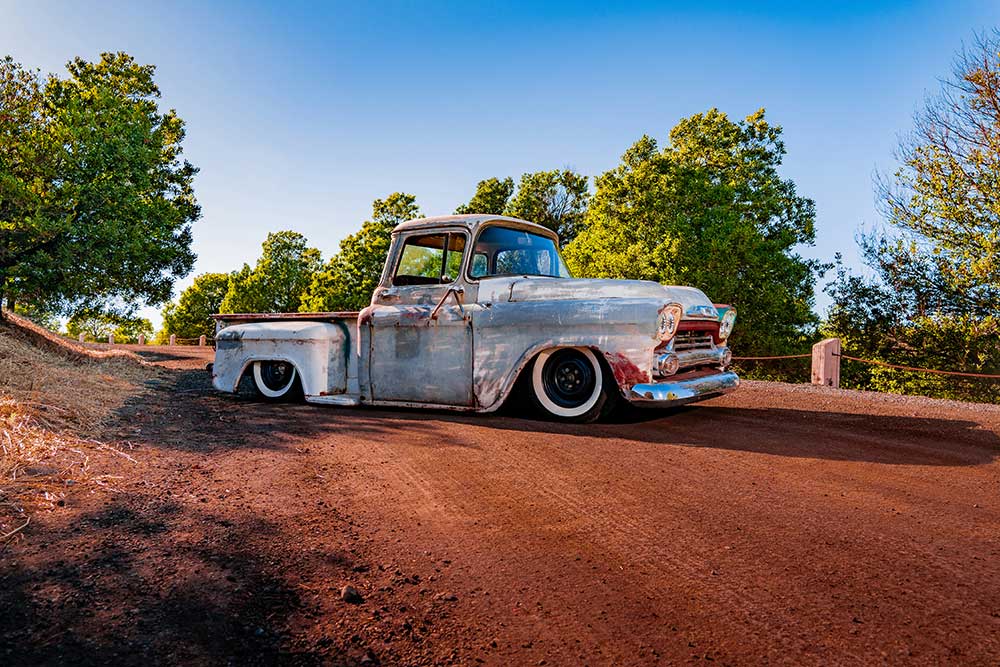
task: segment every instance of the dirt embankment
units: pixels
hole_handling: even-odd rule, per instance
[[[162,371],[134,354],[118,350],[95,350],[66,340],[12,314],[5,313],[5,320],[0,322],[0,543],[26,526],[35,509],[50,509],[64,502],[68,487],[77,484],[101,486],[107,482],[99,466],[91,466],[91,458],[123,454],[97,440],[107,423],[116,419],[116,411],[143,393],[146,384],[161,376]]]
[[[506,415],[487,417],[398,410],[355,410],[264,404],[212,392],[203,369],[207,351],[149,351],[167,379],[116,409],[103,434],[112,444],[132,443],[131,461],[115,455],[102,462],[115,487],[94,494],[70,492],[62,505],[41,513],[0,558],[0,661],[4,664],[491,664],[496,665],[747,664],[996,664],[1000,655],[1000,408],[750,382],[733,395],[669,413],[642,413],[614,423],[563,427]],[[344,585],[353,586],[361,598],[341,599]]]

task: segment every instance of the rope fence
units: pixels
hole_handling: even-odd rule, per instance
[[[744,357],[736,356],[732,357],[733,360],[746,361],[776,360],[806,358],[811,358],[812,354],[800,354],[798,355],[789,355],[767,356],[752,356]]]
[[[761,356],[734,356],[733,361],[762,361],[804,359],[808,358],[812,360],[812,383],[839,388],[841,359],[845,359],[853,362],[910,372],[925,373],[944,376],[991,380],[1000,380],[1000,374],[944,370],[910,366],[852,356],[842,352],[840,339],[830,338],[814,344],[812,353],[804,354]]]
[[[915,372],[921,372],[951,376],[967,377],[1000,380],[1000,374],[971,373],[967,372],[951,371],[912,367],[873,360],[869,360],[842,354],[839,357],[857,362],[900,370]]]

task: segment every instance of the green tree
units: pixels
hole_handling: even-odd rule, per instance
[[[210,315],[220,312],[220,308],[229,288],[231,275],[224,273],[205,273],[196,277],[192,285],[181,292],[178,300],[167,304],[162,311],[163,327],[158,336],[158,342],[166,342],[171,334],[181,338],[197,338],[202,335],[214,336],[215,324]]]
[[[901,163],[893,177],[880,177],[875,184],[889,228],[859,237],[863,260],[869,268],[869,277],[854,275],[842,268],[826,289],[833,301],[823,330],[829,335],[839,337],[851,355],[910,367],[990,374],[1000,373],[1000,317],[996,308],[1000,300],[1000,223],[1000,32],[978,38],[973,47],[960,53],[952,78],[944,81],[940,95],[931,98],[916,119],[916,130],[902,140],[897,154]],[[1000,402],[1000,382],[936,375],[847,362],[841,367],[844,386],[874,390]]]
[[[87,308],[74,313],[67,323],[67,331],[71,336],[75,337],[82,333],[89,339],[104,342],[109,334],[113,334],[115,342],[135,342],[140,334],[150,339],[154,330],[149,319],[131,316],[125,316],[112,312],[108,312]]]
[[[413,194],[394,193],[383,200],[376,200],[373,204],[372,219],[364,222],[360,230],[342,240],[339,250],[314,277],[302,300],[301,311],[306,312],[345,311],[359,310],[369,305],[373,291],[378,284],[391,240],[391,232],[400,222],[421,216]]]
[[[78,58],[67,64],[68,78],[51,75],[43,80],[38,72],[27,70],[8,57],[0,61],[0,295],[7,296],[8,306],[21,300],[47,311],[70,314],[86,302],[88,308],[115,309],[132,302],[160,303],[168,299],[174,280],[190,272],[195,258],[190,249],[192,224],[201,215],[191,186],[197,170],[181,158],[184,124],[173,110],[162,112],[157,105],[158,92],[152,65],[139,65],[125,53],[105,53],[97,63]]]
[[[943,256],[924,252],[920,246],[873,233],[860,239],[864,260],[871,270],[871,277],[853,275],[841,266],[835,279],[825,289],[833,301],[823,328],[824,335],[841,338],[844,351],[852,356],[916,368],[926,368],[973,373],[1000,374],[1000,317],[993,311],[981,309],[980,304],[991,298],[993,303],[1000,303],[1000,293],[988,288],[968,291],[950,280],[955,267],[946,265]],[[845,360],[841,368],[841,386],[879,391],[994,402],[1000,401],[1000,383],[986,380],[899,370]]]
[[[924,109],[916,115],[916,130],[901,142],[897,155],[901,164],[893,178],[881,178],[877,187],[890,225],[912,236],[908,238],[930,252],[946,255],[953,268],[950,279],[965,286],[989,285],[1000,289],[1000,54],[1000,30],[977,38],[973,46],[961,52],[956,61],[951,78],[944,80],[939,94],[928,101]]]
[[[456,214],[477,213],[503,215],[521,218],[547,227],[557,232],[564,243],[571,241],[581,229],[588,205],[589,191],[587,177],[567,169],[527,173],[522,175],[515,193],[515,184],[512,178],[499,179],[495,177],[480,181],[470,202],[456,208]]]
[[[506,215],[531,221],[544,226],[556,232],[563,243],[570,243],[580,232],[587,209],[589,196],[588,178],[567,169],[562,170],[544,171],[523,174],[519,183],[516,195],[509,201],[504,211]]]
[[[40,307],[36,304],[21,302],[15,304],[13,312],[22,317],[26,318],[39,326],[54,332],[60,331],[62,327],[59,315]]]
[[[488,214],[503,215],[509,201],[514,191],[514,180],[508,177],[502,180],[494,177],[478,182],[475,194],[469,202],[456,208],[455,214]]]
[[[308,247],[306,238],[297,232],[289,231],[280,231],[269,234],[262,246],[262,255],[252,270],[247,266],[232,276],[226,293],[218,308],[221,313],[259,312],[298,312],[303,294],[322,265],[321,253],[317,249]]]
[[[780,178],[777,170],[785,153],[780,127],[768,124],[763,109],[736,123],[715,109],[683,119],[669,134],[669,144],[661,150],[654,139],[644,136],[623,155],[622,164],[599,177],[583,230],[565,250],[566,260],[577,276],[646,279],[663,283],[699,286],[716,301],[736,305],[740,323],[731,342],[739,355],[777,354],[803,350],[812,340],[818,320],[812,311],[815,279],[825,266],[797,255],[793,248],[814,243],[814,203],[798,195],[793,181]]]

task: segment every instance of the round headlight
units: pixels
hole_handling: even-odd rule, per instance
[[[657,324],[657,334],[660,339],[665,341],[670,339],[677,331],[681,320],[682,312],[682,307],[678,304],[669,304],[660,311]]]
[[[733,330],[736,317],[736,312],[734,308],[729,308],[723,317],[720,323],[719,335],[720,339],[724,340],[727,339]]]

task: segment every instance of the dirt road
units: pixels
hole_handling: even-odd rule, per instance
[[[152,663],[606,665],[637,664],[997,664],[1000,657],[1000,412],[998,408],[750,383],[730,396],[666,414],[648,412],[611,425],[563,426],[505,416],[266,405],[209,391],[203,351],[160,355],[173,375],[142,402],[126,407],[112,436],[132,459],[108,457],[116,491],[70,489],[64,505],[39,518],[21,541],[0,554],[0,663],[145,664]],[[357,604],[341,600],[341,587],[350,584],[364,599]]]

